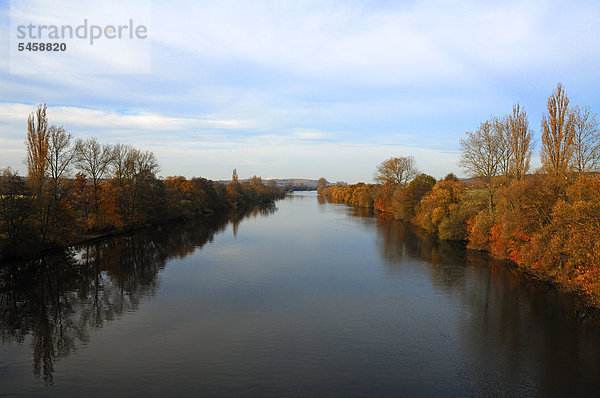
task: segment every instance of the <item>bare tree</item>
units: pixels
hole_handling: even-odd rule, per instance
[[[62,177],[68,173],[72,164],[72,161],[75,155],[75,151],[71,144],[72,135],[66,132],[62,126],[51,125],[48,129],[49,143],[49,147],[47,155],[48,170],[52,183],[52,192],[55,197],[60,194],[60,181]]]
[[[374,180],[378,183],[382,184],[389,183],[395,185],[404,185],[411,181],[416,176],[418,172],[415,166],[415,159],[411,156],[403,156],[399,157],[394,157],[386,160],[377,166],[377,170],[374,176]]]
[[[124,144],[115,144],[112,149],[112,169],[114,177],[121,181],[124,179],[126,173],[127,161],[130,154],[134,149],[132,146]]]
[[[577,106],[573,108],[574,126],[573,151],[572,166],[575,172],[581,173],[593,171],[597,171],[600,164],[600,132],[596,115],[592,113],[590,107],[581,107]]]
[[[512,114],[508,116],[509,140],[511,151],[510,173],[514,177],[521,180],[529,170],[532,151],[532,132],[529,127],[528,118],[525,110],[523,110],[518,103],[513,106],[513,110]]]
[[[460,139],[461,151],[461,157],[459,163],[461,167],[465,168],[470,175],[479,179],[485,184],[488,190],[490,212],[493,207],[493,179],[498,173],[501,158],[500,154],[501,140],[493,127],[493,122],[485,121],[480,126],[475,132],[467,132],[467,138]]]
[[[568,169],[572,158],[574,137],[574,119],[573,114],[569,108],[569,100],[561,83],[558,83],[556,88],[547,101],[547,113],[542,116],[541,126],[542,132],[542,138],[541,159],[544,166],[549,173],[556,175],[563,175]]]
[[[95,211],[97,215],[98,209],[98,189],[100,181],[108,171],[112,160],[112,150],[110,146],[100,144],[96,138],[92,137],[84,141],[80,139],[76,141],[76,158],[79,169],[86,175],[92,178]]]
[[[126,214],[131,221],[136,222],[136,210],[139,206],[140,202],[146,195],[148,191],[149,185],[156,178],[156,174],[159,169],[159,165],[153,153],[149,151],[142,151],[128,146],[123,169],[122,176],[127,185],[127,199]]]
[[[149,151],[143,151],[135,149],[131,149],[127,157],[127,165],[126,169],[131,170],[134,178],[143,178],[150,177],[154,178],[160,167],[153,152]]]
[[[493,130],[493,135],[497,136],[498,144],[498,174],[502,175],[508,178],[510,175],[510,166],[513,155],[513,150],[511,144],[511,131],[508,116],[496,117],[492,118],[491,123]]]
[[[65,225],[66,219],[60,215],[61,201],[61,193],[65,190],[63,176],[69,172],[75,152],[71,145],[71,134],[67,133],[64,128],[52,125],[48,128],[48,132],[47,173],[50,178],[50,187],[48,199],[45,208],[45,222],[43,232],[50,237],[57,229],[59,225]]]

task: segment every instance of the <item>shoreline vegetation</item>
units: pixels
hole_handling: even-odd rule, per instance
[[[62,127],[48,124],[45,104],[39,106],[28,118],[26,139],[28,176],[23,178],[9,168],[0,171],[0,259],[29,258],[43,251],[65,247],[82,242],[150,226],[180,220],[192,220],[226,212],[249,210],[256,206],[264,207],[285,196],[285,189],[271,184],[264,184],[261,177],[253,176],[249,181],[241,182],[234,168],[231,181],[226,184],[198,177],[188,179],[182,176],[156,177],[160,167],[153,153],[122,144],[101,144],[96,138],[76,139]]]
[[[318,193],[327,200],[356,207],[365,207],[415,225],[443,240],[462,241],[470,249],[485,251],[497,258],[510,260],[524,273],[582,297],[589,306],[600,309],[600,174],[600,134],[596,117],[588,107],[572,107],[560,82],[547,101],[547,112],[542,116],[540,149],[542,168],[530,174],[529,166],[532,150],[532,133],[524,109],[516,103],[511,114],[483,122],[475,132],[467,132],[461,143],[461,156],[459,165],[465,168],[471,178],[462,180],[451,173],[441,180],[417,171],[413,157],[397,157],[386,160],[378,166],[375,175],[376,184],[329,184],[324,177],[319,180]]]

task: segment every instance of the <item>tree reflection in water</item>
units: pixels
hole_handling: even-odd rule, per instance
[[[348,212],[357,222],[376,225],[378,250],[390,275],[401,276],[410,262],[421,262],[434,289],[459,304],[459,338],[464,351],[471,362],[462,364],[464,371],[471,373],[464,378],[472,381],[471,390],[486,396],[486,386],[513,385],[531,385],[533,395],[558,395],[585,396],[597,394],[598,379],[594,369],[600,368],[600,322],[597,312],[592,318],[581,300],[538,281],[531,280],[514,268],[510,263],[494,259],[485,253],[465,249],[462,245],[440,240],[409,224],[381,216],[374,219],[372,212],[367,209],[353,209]],[[491,364],[489,369],[479,368],[474,372],[473,363]],[[530,380],[534,380],[543,390],[535,392]],[[518,395],[524,391],[505,391],[509,395]]]
[[[0,335],[3,343],[16,342],[22,344],[30,340],[33,346],[33,371],[36,377],[42,377],[47,384],[53,384],[53,367],[55,361],[72,353],[79,343],[89,341],[90,331],[137,309],[140,303],[154,295],[158,287],[157,275],[170,258],[183,258],[211,240],[231,222],[236,229],[244,218],[271,214],[276,211],[275,204],[265,207],[253,209],[245,213],[233,213],[192,223],[163,225],[115,237],[99,239],[33,260],[24,262],[0,264]]]

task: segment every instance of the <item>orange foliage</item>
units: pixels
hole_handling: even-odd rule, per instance
[[[394,185],[387,183],[382,186],[382,187],[377,197],[374,202],[374,209],[384,213],[392,213],[391,201],[394,191]]]
[[[433,188],[424,195],[415,207],[415,215],[411,221],[431,233],[437,234],[441,239],[466,240],[469,248],[488,251],[495,256],[510,259],[523,269],[543,279],[549,279],[570,290],[576,291],[587,296],[592,304],[600,307],[600,206],[600,176],[583,176],[574,181],[545,174],[536,174],[520,180],[513,180],[496,192],[494,200],[497,205],[492,212],[488,209],[485,191],[478,189],[467,190],[465,184],[457,179],[449,179],[437,182]],[[405,187],[396,188],[387,183],[382,186],[361,184],[346,186],[331,186],[323,189],[323,196],[332,201],[345,203],[354,206],[362,206],[372,198],[375,209],[389,214],[395,208],[398,214],[405,213],[410,198]]]

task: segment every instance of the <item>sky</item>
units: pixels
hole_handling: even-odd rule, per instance
[[[414,156],[418,169],[439,179],[451,171],[463,177],[464,171],[458,166],[460,139],[490,117],[508,114],[517,101],[527,111],[535,142],[533,165],[539,166],[540,122],[548,96],[561,81],[573,105],[589,105],[594,113],[600,111],[600,28],[600,1],[217,1],[86,1],[0,0],[0,97],[0,168],[9,167],[27,175],[25,142],[27,117],[41,103],[47,104],[48,124],[61,125],[79,139],[95,136],[103,143],[123,143],[154,152],[161,166],[160,176],[178,175],[228,179],[235,167],[242,179],[257,175],[267,178],[326,178],[330,181],[372,182],[377,163],[394,156]],[[18,24],[82,24],[84,19],[103,28],[131,21],[146,28],[146,38],[101,39],[90,45],[89,38],[43,40],[67,43],[67,51],[49,54],[17,52],[17,44],[41,40],[17,37]]]

